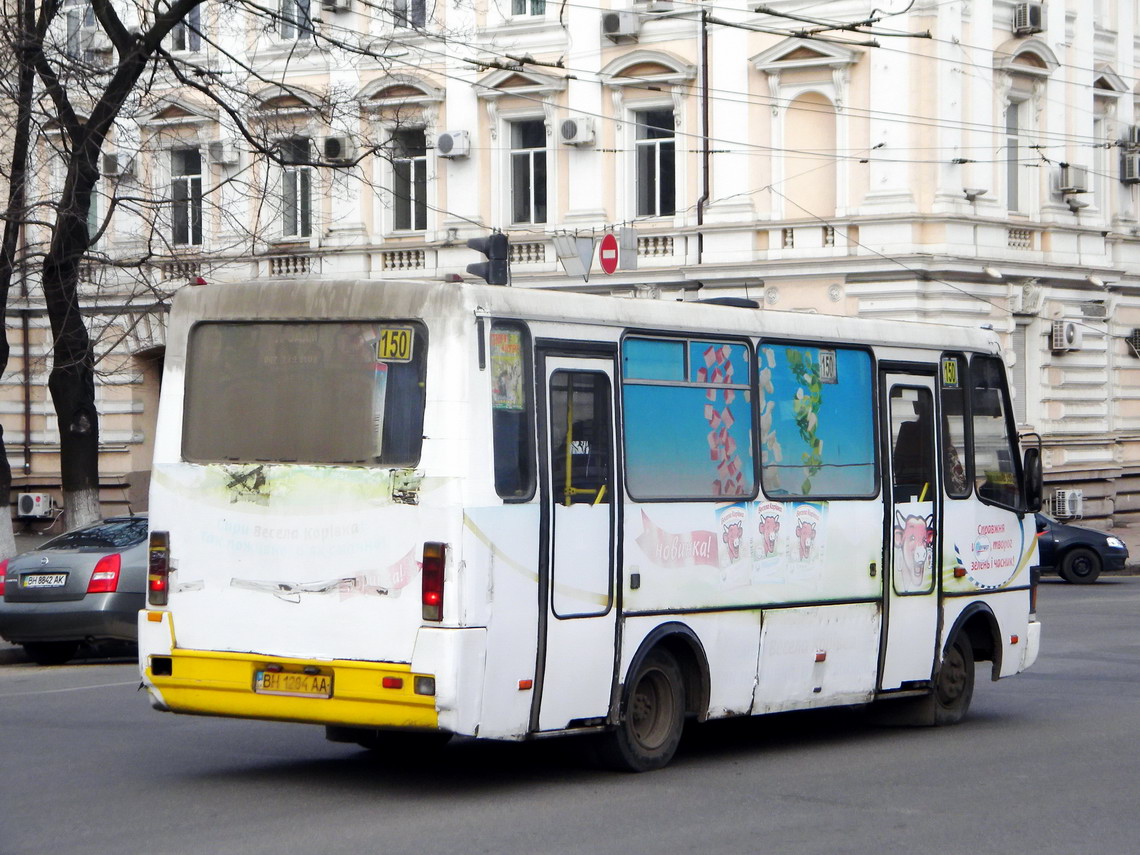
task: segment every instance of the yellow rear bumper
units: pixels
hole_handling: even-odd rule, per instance
[[[345,660],[320,661],[224,652],[175,649],[168,654],[149,656],[144,669],[145,682],[156,706],[173,712],[299,722],[385,728],[438,729],[438,717],[434,695],[415,694],[415,677],[432,677],[412,673],[409,665]],[[255,691],[256,674],[270,666],[279,667],[285,672],[300,673],[308,666],[332,677],[332,694],[329,698],[263,694]],[[399,688],[384,688],[385,677],[400,679]],[[159,675],[155,675],[155,661],[160,661]]]

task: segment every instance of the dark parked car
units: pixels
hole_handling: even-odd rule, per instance
[[[1128,556],[1127,547],[1119,538],[1098,530],[1062,523],[1038,513],[1036,517],[1040,555],[1040,563],[1043,568],[1051,568],[1067,582],[1079,584],[1088,584],[1096,581],[1102,570],[1119,571],[1124,569]]]
[[[147,516],[113,517],[66,533],[0,565],[0,578],[3,582],[3,598],[0,602],[0,636],[10,642],[22,645],[30,659],[42,665],[61,664],[74,656],[82,642],[94,646],[110,642],[137,642],[137,614],[145,606],[147,567]]]

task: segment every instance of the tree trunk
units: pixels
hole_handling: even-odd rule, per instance
[[[9,192],[2,244],[0,244],[0,310],[7,308],[20,237],[26,213],[26,194],[27,166],[31,125],[31,108],[35,75],[34,60],[26,47],[27,37],[34,29],[36,0],[22,0],[16,30],[20,35],[23,46],[14,53],[18,64],[18,81],[16,101],[17,118],[12,140],[9,179]],[[9,510],[7,520],[0,519],[0,561],[16,554],[16,549],[10,511],[12,480],[12,473],[5,446],[3,429],[0,425],[0,496]],[[6,372],[10,354],[6,323],[0,333],[0,376]],[[22,359],[30,359],[25,349]]]

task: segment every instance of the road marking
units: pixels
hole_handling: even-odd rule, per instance
[[[71,692],[112,687],[133,686],[140,685],[138,680],[131,681],[92,685],[92,686],[69,687],[54,689],[48,689],[24,692],[0,693],[0,699],[5,698]]]

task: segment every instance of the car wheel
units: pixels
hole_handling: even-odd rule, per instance
[[[1071,550],[1063,557],[1058,571],[1059,575],[1067,582],[1075,584],[1090,584],[1096,581],[1101,572],[1102,566],[1099,556],[1092,549],[1080,547]]]
[[[933,700],[934,704],[934,725],[958,724],[965,716],[971,704],[975,679],[975,662],[969,637],[959,633],[953,642],[946,651],[934,682]]]
[[[623,771],[642,772],[661,768],[671,760],[678,746],[683,730],[685,709],[682,673],[673,656],[663,650],[655,650],[648,655],[627,687],[620,722],[615,730],[605,735],[600,747],[602,758],[609,766]]]
[[[43,666],[61,665],[73,658],[79,648],[79,641],[62,641],[60,642],[44,642],[26,643],[22,645],[27,656],[34,662]]]

